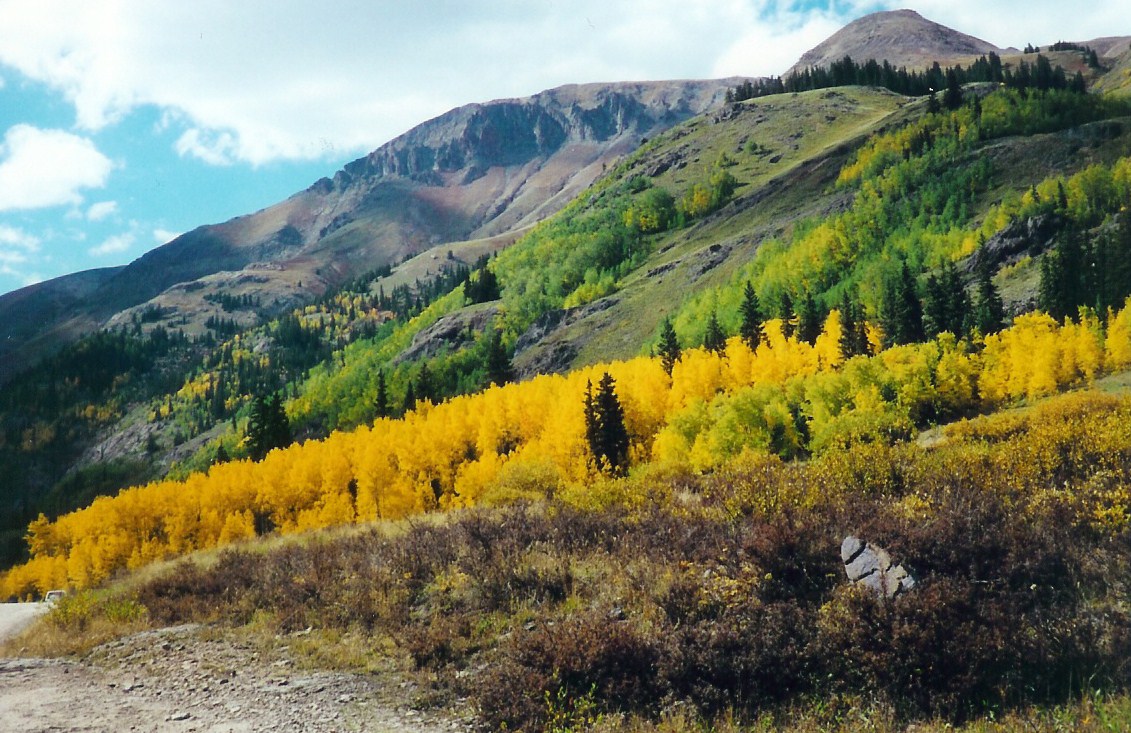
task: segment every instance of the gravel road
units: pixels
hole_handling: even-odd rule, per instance
[[[447,733],[473,730],[472,720],[449,712],[417,711],[406,703],[413,695],[410,683],[393,683],[381,676],[301,670],[290,655],[284,638],[277,647],[266,651],[216,632],[193,627],[180,627],[143,633],[101,646],[80,660],[0,659],[0,733],[42,731],[123,733],[129,731],[228,733],[275,731],[325,733],[348,731]]]
[[[41,614],[47,611],[48,607],[46,603],[0,603],[0,641],[16,634]]]

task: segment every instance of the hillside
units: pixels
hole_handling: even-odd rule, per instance
[[[835,61],[831,70],[785,79],[567,87],[526,99],[467,106],[430,122],[275,207],[221,225],[204,227],[123,270],[88,274],[23,293],[24,302],[55,302],[59,322],[129,298],[123,278],[154,272],[137,305],[104,316],[115,328],[76,339],[0,390],[0,470],[8,479],[3,597],[36,597],[57,586],[76,590],[40,628],[39,650],[122,662],[146,636],[103,642],[175,624],[180,645],[230,654],[248,643],[339,674],[334,689],[380,671],[399,707],[445,718],[469,705],[479,724],[495,730],[726,731],[750,728],[852,730],[862,719],[885,731],[1007,724],[1018,728],[1126,726],[1130,693],[1131,409],[1131,99],[1119,92],[1127,53],[1064,44],[1041,54],[963,53],[957,66],[900,72],[890,62],[975,41],[904,11],[865,18],[821,46],[860,60],[878,52],[889,64]]]
[[[207,318],[221,313],[205,299],[209,296],[255,297],[264,315],[276,314],[310,300],[368,270],[397,263],[422,251],[518,230],[554,212],[595,179],[602,167],[637,147],[641,139],[715,106],[735,80],[574,85],[525,98],[464,106],[425,123],[282,203],[223,224],[203,226],[108,274],[61,309],[54,294],[69,287],[48,283],[0,296],[0,382],[90,329],[119,325],[145,309],[162,308],[165,316],[151,323],[197,335],[204,332]]]
[[[165,289],[158,296],[107,318],[129,336],[63,351],[43,372],[24,374],[6,389],[4,464],[10,474],[7,553],[16,556],[25,525],[41,511],[61,513],[129,483],[206,468],[219,455],[242,456],[254,397],[285,388],[290,398],[287,410],[297,437],[319,437],[373,420],[379,379],[385,380],[389,415],[411,408],[407,396],[424,363],[431,369],[433,402],[489,384],[487,324],[503,329],[503,344],[520,378],[635,355],[651,347],[664,316],[671,316],[682,339],[699,344],[711,308],[733,334],[740,284],[767,243],[774,252],[822,219],[846,210],[855,194],[838,182],[839,172],[869,135],[906,124],[922,114],[925,102],[883,90],[843,87],[754,99],[715,109],[659,134],[655,130],[724,95],[719,82],[569,87],[528,99],[468,106],[431,122],[274,208],[187,235],[121,271],[91,276],[78,311],[58,310],[70,328],[85,323],[82,309],[103,308],[146,289],[124,287],[153,267]],[[1082,110],[1078,122],[1056,123],[1043,135],[995,135],[982,147],[936,164],[960,176],[976,160],[975,197],[960,202],[936,234],[968,242],[950,256],[969,254],[975,226],[995,200],[1015,196],[1053,176],[1113,162],[1127,146],[1124,132],[1110,125],[1078,126],[1108,112]],[[681,220],[647,230],[624,219],[643,190],[670,195]],[[1035,269],[1006,272],[998,279],[1013,308],[1021,310],[1033,299]],[[780,309],[783,288],[800,303],[810,286],[755,278],[770,315]],[[217,262],[248,257],[273,259],[176,282],[190,267],[205,271]],[[867,317],[877,319],[879,270],[861,274]],[[530,225],[547,210],[561,207],[573,187],[593,178],[594,185],[545,225]],[[727,185],[701,212],[682,201],[714,181]],[[510,153],[497,144],[506,125],[537,128]],[[644,140],[644,128],[652,133],[645,147],[611,165],[591,156],[603,145],[613,155]],[[466,280],[481,281],[489,269],[501,292],[468,298]],[[844,285],[815,295],[814,308],[826,313],[838,303]],[[1066,51],[1050,55],[1074,73],[1083,67],[1082,53]],[[1032,56],[1005,62],[1004,71],[1015,76],[1035,62]],[[8,298],[33,313],[25,299],[58,286],[49,284]],[[389,245],[408,259],[397,265],[381,260]],[[418,206],[442,207],[451,217],[424,216]],[[93,380],[83,373],[101,359],[108,369]],[[909,252],[925,271],[940,263]],[[577,169],[570,154],[591,162]],[[501,252],[488,268],[482,257]],[[322,297],[299,296],[313,287]],[[982,237],[996,234],[987,222]]]

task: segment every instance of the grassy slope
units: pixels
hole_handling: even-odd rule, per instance
[[[762,239],[782,233],[799,220],[826,213],[843,204],[842,196],[829,190],[843,162],[864,136],[897,118],[905,107],[918,107],[914,102],[883,89],[845,88],[769,97],[743,103],[739,114],[722,118],[718,115],[698,118],[655,139],[630,161],[620,175],[648,174],[664,161],[672,166],[652,180],[678,196],[704,176],[704,170],[725,155],[735,164],[727,169],[741,183],[733,201],[705,220],[667,234],[656,242],[656,252],[646,264],[623,279],[613,306],[576,323],[552,339],[578,342],[580,347],[573,366],[637,354],[664,317],[673,312],[684,298],[701,288],[725,282],[735,270],[750,260]],[[711,248],[722,246],[729,254],[721,259]]]

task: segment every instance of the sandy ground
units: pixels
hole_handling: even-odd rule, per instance
[[[289,655],[285,639],[269,652],[197,627],[180,627],[143,633],[106,644],[80,660],[0,659],[0,733],[103,731],[111,733],[130,731],[165,731],[215,733],[266,731],[372,731],[433,733],[472,730],[472,720],[449,714],[416,711],[404,703],[413,696],[402,684],[391,692],[389,681],[378,676],[300,670]]]

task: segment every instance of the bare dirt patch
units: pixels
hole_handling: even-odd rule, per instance
[[[430,732],[471,730],[471,716],[415,710],[406,701],[412,698],[411,682],[394,683],[386,676],[305,670],[290,654],[285,642],[268,650],[203,627],[178,627],[142,633],[103,645],[79,660],[0,659],[0,731],[114,731],[144,730],[218,733],[262,731],[417,731]]]

